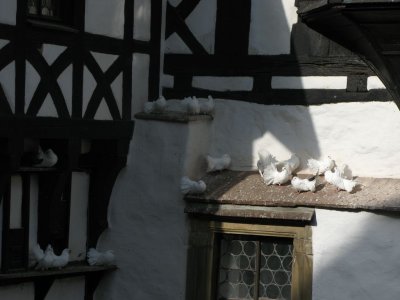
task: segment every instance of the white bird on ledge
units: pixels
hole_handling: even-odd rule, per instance
[[[186,176],[183,176],[181,180],[181,190],[182,194],[196,194],[203,193],[206,189],[206,185],[203,180],[195,181],[194,181],[190,179]]]

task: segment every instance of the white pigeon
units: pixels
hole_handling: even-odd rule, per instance
[[[40,261],[42,260],[44,256],[44,252],[41,248],[39,244],[37,244],[31,249],[30,262],[30,266],[34,266],[35,265]]]
[[[220,171],[226,169],[230,166],[231,162],[231,157],[227,154],[225,154],[220,157],[213,157],[209,155],[206,156],[207,164],[207,172],[211,172]]]
[[[181,102],[181,104],[185,109],[188,114],[190,114],[195,115],[200,113],[200,107],[199,102],[195,96],[191,97],[188,97],[184,98]]]
[[[335,167],[333,173],[330,169],[325,172],[325,180],[329,183],[335,186],[339,190],[344,190],[350,193],[352,192],[354,188],[357,184],[358,183],[353,180],[344,178],[344,175],[340,172],[338,168]]]
[[[316,186],[317,176],[312,176],[311,178],[301,179],[300,178],[295,176],[295,177],[292,178],[291,183],[292,187],[299,192],[308,191],[315,192],[316,188]]]
[[[335,163],[328,155],[328,157],[320,161],[313,159],[308,159],[307,164],[310,170],[314,173],[318,175],[322,175],[323,174],[327,171],[332,169],[335,165]]]
[[[262,150],[258,151],[259,160],[257,162],[257,167],[261,176],[263,176],[263,173],[264,171],[269,165],[277,163],[277,161],[273,155],[272,157],[272,154],[266,150]]]
[[[288,171],[292,174],[297,170],[300,165],[300,161],[299,157],[295,154],[292,154],[290,158],[286,160],[279,162],[276,164],[278,168],[282,168],[280,167],[285,166]]]
[[[155,101],[151,102],[146,102],[144,105],[144,112],[149,113],[160,113],[164,111],[167,105],[167,103],[166,99],[162,96]]]
[[[113,265],[115,261],[115,257],[113,251],[109,250],[102,252],[99,251],[94,248],[90,248],[88,252],[87,253],[87,260],[89,264],[89,265],[93,266],[94,265]]]
[[[339,172],[343,178],[351,180],[353,179],[352,172],[348,165],[346,164],[339,166],[338,169]]]
[[[53,261],[51,265],[52,268],[56,268],[60,269],[68,264],[69,261],[70,251],[69,249],[64,249],[61,254],[60,256],[54,255],[54,257]]]
[[[214,100],[209,94],[207,101],[199,101],[199,105],[200,113],[205,114],[212,114],[214,110],[215,105]]]
[[[182,194],[194,194],[203,193],[206,189],[206,185],[203,180],[195,181],[194,181],[185,176],[181,178],[181,190]]]
[[[262,176],[266,185],[280,185],[285,183],[289,181],[291,177],[291,173],[289,171],[285,166],[283,166],[281,171],[278,171],[278,170],[275,164],[270,164],[270,165],[266,167],[263,171],[263,175]]]
[[[37,266],[34,268],[37,270],[46,270],[52,267],[55,256],[53,249],[51,245],[50,246],[49,244],[44,252],[42,259],[39,260]]]
[[[40,163],[33,165],[36,167],[52,167],[56,164],[58,160],[58,156],[56,155],[52,149],[47,149],[47,150],[43,152],[43,151],[39,145],[39,147],[37,155],[37,159],[42,161]]]

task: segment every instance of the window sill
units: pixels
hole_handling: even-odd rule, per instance
[[[70,33],[77,33],[80,31],[70,26],[69,26],[40,20],[28,19],[27,22],[30,25],[35,28],[38,28],[48,30],[52,30],[65,32]]]
[[[4,273],[0,274],[0,285],[4,285],[15,284],[25,282],[30,282],[41,279],[48,278],[54,279],[61,278],[79,276],[84,276],[92,274],[96,274],[104,272],[113,271],[117,269],[116,265],[108,266],[90,266],[85,264],[79,263],[72,263],[66,267],[62,269],[53,269],[41,271],[37,270],[18,271],[14,272]]]

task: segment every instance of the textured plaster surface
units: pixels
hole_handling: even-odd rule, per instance
[[[387,216],[364,212],[355,213],[351,212],[342,212],[326,210],[316,210],[316,226],[313,226],[313,299],[324,300],[350,299],[355,300],[389,300],[398,298],[400,274],[398,270],[400,269],[399,251],[400,238],[398,231],[400,220],[398,216]]]
[[[212,132],[210,152],[213,156],[228,153],[232,156],[232,170],[248,170],[255,169],[259,150],[266,149],[280,160],[288,159],[292,153],[297,153],[301,160],[303,171],[306,167],[307,159],[312,158],[320,159],[330,155],[338,165],[348,164],[355,176],[390,178],[400,178],[400,144],[399,140],[400,132],[400,113],[393,102],[375,102],[331,104],[307,107],[301,106],[282,106],[274,105],[270,106],[217,99],[215,116],[212,125]]]
[[[2,0],[0,4],[0,23],[8,24],[11,25],[15,25],[16,23],[17,2],[18,1],[12,0]]]
[[[85,31],[92,33],[97,34],[118,38],[123,38],[124,28],[124,0],[115,0],[111,1],[107,0],[87,0],[85,3],[86,8],[85,13]]]
[[[113,192],[109,209],[109,217],[110,227],[102,236],[98,245],[99,249],[114,249],[119,269],[105,279],[96,292],[96,299],[169,299],[173,300],[184,299],[186,279],[187,221],[184,211],[184,203],[180,190],[180,178],[187,173],[197,174],[196,170],[189,170],[201,154],[201,149],[207,149],[206,145],[201,145],[201,141],[190,138],[191,132],[197,137],[201,136],[202,124],[195,124],[192,128],[187,124],[144,120],[137,120],[129,156],[128,165],[120,174]],[[194,143],[198,148],[193,148],[190,143]],[[186,153],[187,149],[192,149],[192,153]]]
[[[347,83],[347,76],[331,76],[327,77],[315,76],[272,76],[271,85],[272,89],[346,89]]]

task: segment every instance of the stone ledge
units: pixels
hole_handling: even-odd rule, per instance
[[[254,171],[247,172],[243,171],[227,171],[211,174],[207,174],[203,179],[208,187],[204,194],[194,195],[187,195],[185,198],[187,202],[204,203],[224,205],[237,205],[271,207],[306,207],[351,210],[359,210],[389,212],[400,213],[400,179],[374,178],[355,178],[359,184],[353,193],[349,193],[342,191],[337,191],[335,187],[325,182],[324,177],[319,176],[319,185],[315,193],[308,192],[298,193],[292,188],[290,184],[279,186],[266,186],[258,172]]]
[[[166,111],[162,113],[148,113],[142,112],[135,114],[135,118],[137,119],[146,120],[152,120],[168,122],[184,123],[188,123],[194,121],[209,120],[213,120],[213,116],[205,114],[194,115],[190,115],[186,113],[180,112],[172,112]]]
[[[188,203],[184,211],[189,214],[198,215],[216,216],[221,217],[244,218],[264,219],[275,220],[285,220],[306,222],[310,222],[314,215],[315,210],[311,208],[298,207],[294,208],[286,207],[273,207],[257,206],[243,205],[223,204],[201,203]]]

